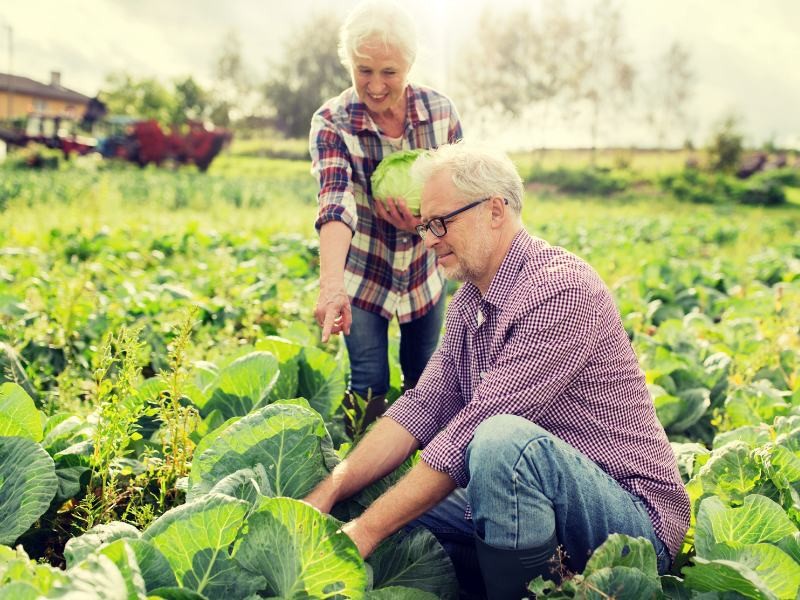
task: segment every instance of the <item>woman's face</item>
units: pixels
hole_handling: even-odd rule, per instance
[[[368,42],[359,48],[359,56],[352,56],[353,71],[352,75],[357,94],[360,100],[365,103],[369,112],[379,113],[398,108],[402,108],[405,96],[406,80],[410,65],[407,64],[400,51],[392,46],[386,46],[379,42]]]

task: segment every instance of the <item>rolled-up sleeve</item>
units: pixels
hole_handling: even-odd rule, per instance
[[[454,370],[451,356],[441,347],[434,352],[416,386],[398,399],[388,410],[385,416],[392,418],[412,434],[422,447],[426,446],[458,412],[465,404],[456,378],[452,376]]]
[[[311,157],[311,172],[319,184],[318,201],[319,212],[315,224],[317,231],[326,223],[332,221],[339,221],[345,223],[355,234],[357,222],[357,212],[353,189],[350,155],[345,143],[335,125],[322,111],[313,116],[309,137],[309,149]]]
[[[481,422],[492,416],[500,414],[516,414],[534,422],[561,393],[584,366],[591,355],[596,339],[596,316],[588,291],[572,288],[565,290],[531,311],[521,315],[513,324],[504,347],[494,365],[485,375],[475,390],[472,398],[425,447],[420,458],[432,468],[447,473],[461,487],[465,487],[470,479],[466,463],[466,450]]]
[[[450,109],[450,116],[448,130],[448,143],[454,143],[463,139],[463,133],[460,119],[455,107],[451,102]]]

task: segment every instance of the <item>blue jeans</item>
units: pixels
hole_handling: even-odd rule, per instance
[[[655,548],[659,573],[664,574],[670,569],[670,557],[664,544],[657,538],[643,501],[625,490],[593,462],[569,445],[532,422],[514,415],[498,415],[485,420],[477,429],[466,455],[470,479],[466,489],[457,489],[438,505],[411,524],[424,526],[437,536],[451,555],[464,555],[462,546],[472,546],[475,533],[489,544],[500,548],[517,549],[537,547],[549,539],[555,531],[559,543],[566,552],[566,567],[573,572],[582,572],[589,556],[612,532],[648,538]],[[472,509],[473,521],[464,520],[464,512],[468,502]]]
[[[350,389],[364,398],[370,390],[373,396],[386,394],[390,385],[390,370],[388,356],[388,334],[389,320],[377,314],[352,306],[352,322],[350,335],[344,337],[348,352],[351,372]],[[436,304],[423,316],[411,322],[400,325],[400,344],[399,355],[405,390],[414,387],[438,344],[445,309],[445,296],[444,291]]]

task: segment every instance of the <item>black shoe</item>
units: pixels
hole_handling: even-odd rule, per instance
[[[524,549],[506,549],[490,546],[476,535],[475,542],[478,560],[483,578],[488,600],[517,600],[530,595],[527,591],[527,584],[540,575],[547,579],[554,579],[551,569],[552,565],[551,560],[557,549],[558,543],[554,533],[548,541],[536,547]]]

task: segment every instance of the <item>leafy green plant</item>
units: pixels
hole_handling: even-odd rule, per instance
[[[163,464],[158,476],[159,486],[159,507],[163,509],[167,505],[168,495],[173,494],[176,481],[187,474],[194,447],[190,434],[197,425],[198,417],[197,409],[191,404],[184,401],[185,388],[190,375],[186,357],[186,352],[191,339],[192,330],[197,309],[188,311],[169,350],[168,359],[169,370],[160,372],[159,378],[163,387],[158,396],[156,415],[163,425],[161,437]]]
[[[397,151],[385,156],[376,167],[371,177],[372,195],[377,199],[385,202],[387,198],[399,198],[404,199],[409,210],[414,214],[419,214],[421,197],[421,186],[411,178],[411,168],[418,157],[427,151],[423,149]]]
[[[634,538],[621,534],[612,534],[591,556],[583,573],[567,577],[559,584],[539,577],[529,584],[528,590],[540,597],[563,600],[575,598],[614,598],[629,600],[662,597],[662,585],[658,575],[655,551],[650,541],[644,538]]]

